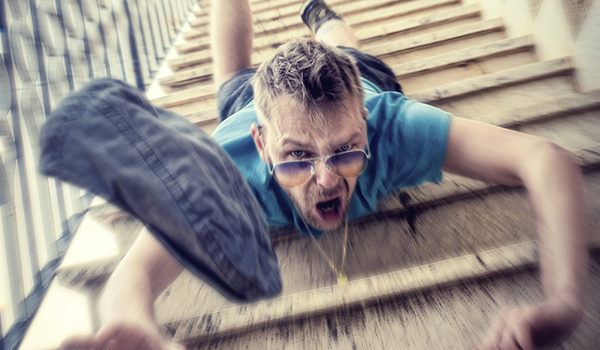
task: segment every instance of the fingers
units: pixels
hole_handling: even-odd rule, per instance
[[[503,334],[506,327],[506,317],[509,311],[510,311],[509,307],[504,307],[494,319],[479,350],[496,350],[502,339]]]
[[[161,350],[162,344],[162,339],[145,331],[144,329],[136,325],[123,323],[110,325],[102,329],[97,336],[97,341],[100,349],[105,350],[119,350],[123,349],[132,350]]]
[[[166,342],[159,333],[153,332],[135,324],[120,322],[118,323],[110,324],[101,329],[99,333],[95,335],[94,334],[73,336],[63,341],[60,347],[61,350],[186,350],[186,348],[179,344]]]
[[[503,307],[493,321],[479,350],[532,350],[530,328],[523,316],[525,311],[521,308],[517,307]]]
[[[519,343],[516,336],[517,329],[520,322],[518,321],[522,313],[522,309],[518,308],[510,308],[505,316],[506,324],[507,324],[502,335],[502,337],[499,343],[499,349],[506,350],[531,350],[529,349],[523,349]]]
[[[64,340],[60,345],[60,350],[84,350],[93,349],[95,344],[96,344],[95,339],[95,335],[91,334],[87,335],[80,335],[72,336]]]

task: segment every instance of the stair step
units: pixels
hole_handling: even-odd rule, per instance
[[[502,113],[498,113],[488,116],[483,116],[478,120],[492,124],[509,128],[526,124],[537,122],[541,120],[553,118],[569,114],[571,115],[587,111],[600,108],[600,90],[597,90],[588,92],[575,94],[557,99],[553,99],[537,104],[515,109]]]
[[[159,107],[165,108],[170,107],[182,105],[199,100],[211,98],[215,96],[216,91],[214,85],[210,85],[187,89],[182,91],[172,93],[168,95],[150,100],[151,103]]]
[[[255,25],[265,22],[272,22],[277,19],[281,20],[285,18],[293,15],[299,19],[299,9],[303,0],[293,0],[295,1],[279,2],[275,3],[268,7],[268,5],[260,3],[250,3],[250,7],[253,15],[253,21]],[[208,16],[204,16],[201,18],[197,18],[189,22],[191,27],[201,27],[206,26],[209,22]],[[348,0],[334,0],[332,1],[327,1],[328,5],[333,8],[341,14],[339,10],[339,4],[347,3]],[[373,6],[383,6],[379,3],[387,4],[397,0],[372,0]],[[260,26],[255,26],[255,34],[263,33],[260,30]],[[299,23],[293,22],[293,25],[302,24],[301,19]],[[362,6],[368,9],[368,6]],[[206,27],[201,30],[206,30]],[[260,31],[256,31],[257,28]],[[361,1],[356,2],[361,3]]]
[[[171,75],[165,77],[159,78],[159,83],[164,86],[171,86],[171,87],[184,85],[192,83],[206,80],[211,79],[214,71],[214,68],[212,64],[208,65],[204,65],[200,67],[186,70],[185,71],[177,72]]]
[[[207,16],[208,13],[207,12],[204,8],[204,6],[194,6],[193,11],[194,16],[197,18],[203,17]]]
[[[503,30],[503,22],[499,19],[492,19],[494,20],[483,21],[452,28],[442,31],[435,32],[404,40],[398,41],[390,45],[386,44],[366,50],[364,52],[378,57],[410,51],[463,38]],[[181,71],[159,79],[160,85],[171,86],[177,86],[204,80],[208,79],[212,76],[213,69],[212,65],[203,65],[202,67]],[[206,38],[198,41],[197,47],[206,47],[210,46],[210,39]],[[187,43],[180,46],[181,51],[182,50],[190,43]]]
[[[290,13],[294,13],[297,15],[301,4],[303,0],[293,0],[284,2],[278,1],[254,3],[250,4],[254,22],[274,19],[277,18],[283,14]],[[189,21],[190,26],[194,28],[202,28],[201,31],[205,31],[207,28],[210,20],[209,16],[203,15],[210,12],[210,7],[207,7],[204,11],[201,16]],[[328,4],[333,3],[339,2],[341,1],[328,1]],[[195,16],[196,12],[194,12]]]
[[[479,5],[469,5],[451,9],[443,10],[426,15],[413,18],[406,20],[393,23],[388,23],[380,25],[374,25],[357,29],[355,34],[359,41],[368,41],[373,40],[390,35],[403,33],[414,30],[427,28],[451,22],[455,22],[467,18],[479,17],[481,13]]]
[[[504,26],[501,19],[493,19],[491,20],[483,21],[464,25],[448,29],[443,31],[439,31],[403,40],[398,40],[391,44],[386,44],[370,48],[362,51],[374,56],[381,57],[388,55],[414,50],[466,37],[504,30]]]
[[[265,324],[260,327],[251,326],[241,332],[211,335],[197,339],[189,339],[183,343],[189,350],[212,349],[395,349],[412,350],[435,349],[471,349],[481,342],[500,307],[507,305],[524,305],[537,303],[543,300],[538,271],[534,267],[509,273],[485,277],[477,280],[378,300],[329,312],[325,314],[294,318],[284,322]],[[593,349],[597,347],[598,324],[600,305],[598,296],[600,271],[597,252],[593,250],[591,259],[590,288],[585,301],[586,311],[582,324],[565,343],[563,349]],[[169,335],[176,333],[177,328],[166,328],[162,331]],[[203,327],[212,327],[213,323],[210,318],[203,323]],[[171,322],[172,327],[178,327],[177,322]]]
[[[254,303],[242,305],[213,313],[159,325],[164,332],[171,333],[177,338],[186,340],[221,334],[230,334],[246,331],[249,327],[261,328],[269,324],[280,324],[290,319],[325,314],[337,309],[348,308],[381,299],[404,295],[431,288],[489,276],[495,274],[522,269],[537,263],[535,243],[530,241],[514,245],[419,266],[352,281],[346,286],[334,285]]]
[[[209,36],[206,36],[195,39],[191,38],[184,43],[174,45],[176,52],[180,55],[196,51],[210,48],[211,44],[211,39]]]
[[[59,284],[66,287],[83,292],[88,290],[91,287],[95,287],[105,282],[119,264],[124,255],[119,255],[119,256],[101,259],[79,264],[58,267],[55,272],[58,279]]]
[[[435,8],[446,5],[456,4],[460,0],[433,0],[404,2],[394,6],[381,8],[377,10],[373,10],[374,5],[380,6],[391,3],[393,1],[387,0],[374,3],[363,1],[342,4],[334,8],[344,19],[348,23],[353,26],[361,25],[367,23],[372,22],[379,16],[385,14],[385,18],[401,17],[410,14]],[[268,41],[268,45],[261,43],[261,35],[267,34],[271,34],[288,30],[288,34],[284,41],[294,36],[294,28],[306,29],[307,30],[301,31],[307,35],[311,33],[304,26],[301,19],[297,14],[296,8],[296,16],[288,18],[266,22],[254,25],[254,29],[255,41],[253,46],[256,48],[262,48],[273,45],[273,41]],[[186,42],[185,44],[176,45],[177,52],[181,54],[207,48],[210,45],[208,36],[209,26],[205,26],[184,33],[184,38],[188,40],[199,38],[203,40]],[[424,22],[428,22],[428,16],[422,17]],[[356,14],[357,11],[367,11],[364,13],[360,13]],[[352,15],[346,15],[349,13],[356,13]]]
[[[474,78],[463,80],[429,89],[412,93],[407,96],[415,100],[426,103],[437,102],[491,89],[512,85],[524,82],[567,73],[572,71],[574,68],[571,58],[562,58],[549,61],[536,63],[516,68],[508,69],[503,71]]]
[[[300,6],[304,0],[268,0],[264,1],[256,2],[251,4],[251,8],[253,13],[259,13],[264,11],[268,11],[273,9],[277,9],[283,7],[292,6],[296,6],[298,10]],[[346,1],[348,0],[343,0]]]
[[[352,26],[368,23],[377,20],[404,16],[413,13],[439,7],[441,6],[459,3],[461,0],[432,0],[403,2],[399,3],[394,0],[385,0],[383,1],[372,1],[368,2],[364,1],[345,3],[335,6],[331,6],[337,13],[343,17],[346,22]],[[262,35],[304,25],[299,15],[297,15],[292,17],[281,19],[276,21],[264,22],[259,24],[255,24],[254,29],[255,36]],[[374,6],[379,6],[380,8],[374,10]]]
[[[528,50],[533,47],[533,39],[529,36],[523,36],[494,42],[436,56],[431,57],[416,61],[395,65],[391,67],[399,81],[403,78],[423,74],[429,72],[451,67],[458,66],[467,62],[477,61],[496,56],[506,55],[512,53]]]
[[[447,23],[454,22],[467,18],[478,17],[481,13],[478,5],[470,5],[454,9],[446,10],[397,22],[391,24],[371,26],[355,31],[357,38],[361,41],[368,41],[388,35],[403,33],[419,29],[428,28]],[[253,46],[254,50],[276,47],[289,40],[294,37],[303,36],[310,36],[310,30],[303,26],[295,29],[271,34],[271,35],[255,38],[253,42]],[[195,51],[192,44],[185,47],[185,52]],[[185,37],[189,39],[197,37],[190,34],[183,33]],[[206,45],[203,41],[199,45]]]
[[[354,27],[369,23],[383,21],[387,19],[396,18],[423,11],[440,8],[440,7],[445,6],[459,4],[462,0],[423,0],[421,1],[397,2],[394,5],[373,9],[369,2],[363,3],[361,7],[355,6],[348,6],[348,9],[352,9],[352,12],[362,11],[360,12],[342,16],[347,23]],[[351,11],[340,11],[344,14]]]
[[[212,54],[210,50],[202,50],[182,55],[179,57],[167,60],[170,68],[175,71],[179,70],[201,68],[203,67],[191,67],[199,65],[205,66],[212,61]],[[259,50],[255,47],[252,56],[252,64],[257,66],[265,60],[271,57],[275,49],[270,47],[268,50]]]
[[[200,63],[212,62],[212,50],[203,50],[188,54],[182,55],[176,58],[170,59],[167,60],[169,67],[174,70],[180,69],[188,66],[202,64]]]

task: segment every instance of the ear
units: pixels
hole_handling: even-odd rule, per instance
[[[367,120],[369,113],[367,109],[365,108],[363,108],[362,111],[362,115],[364,120]]]
[[[251,135],[254,141],[257,150],[261,158],[265,163],[269,163],[267,158],[265,154],[265,144],[263,143],[264,137],[261,137],[261,133],[259,129],[259,126],[255,124],[252,124],[250,128]]]

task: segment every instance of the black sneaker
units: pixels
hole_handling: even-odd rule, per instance
[[[337,19],[341,20],[341,17],[335,12],[322,0],[305,0],[300,8],[299,13],[305,25],[309,27],[315,36],[320,27],[326,22],[332,19]]]

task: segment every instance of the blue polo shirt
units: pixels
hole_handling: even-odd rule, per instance
[[[442,178],[441,169],[445,154],[449,124],[451,115],[437,108],[411,100],[396,92],[384,92],[363,77],[362,81],[365,92],[365,106],[369,112],[367,122],[369,143],[372,155],[366,170],[359,178],[353,195],[349,212],[349,221],[375,212],[377,199],[401,188],[415,186],[425,182],[439,183]],[[250,126],[258,123],[253,100],[247,106],[221,123],[212,136],[228,153],[246,178],[264,213],[267,223],[272,226],[284,226],[295,224],[303,234],[308,234],[297,211],[281,188],[268,172],[267,166],[259,156],[250,133]],[[323,233],[311,230],[316,235]]]

